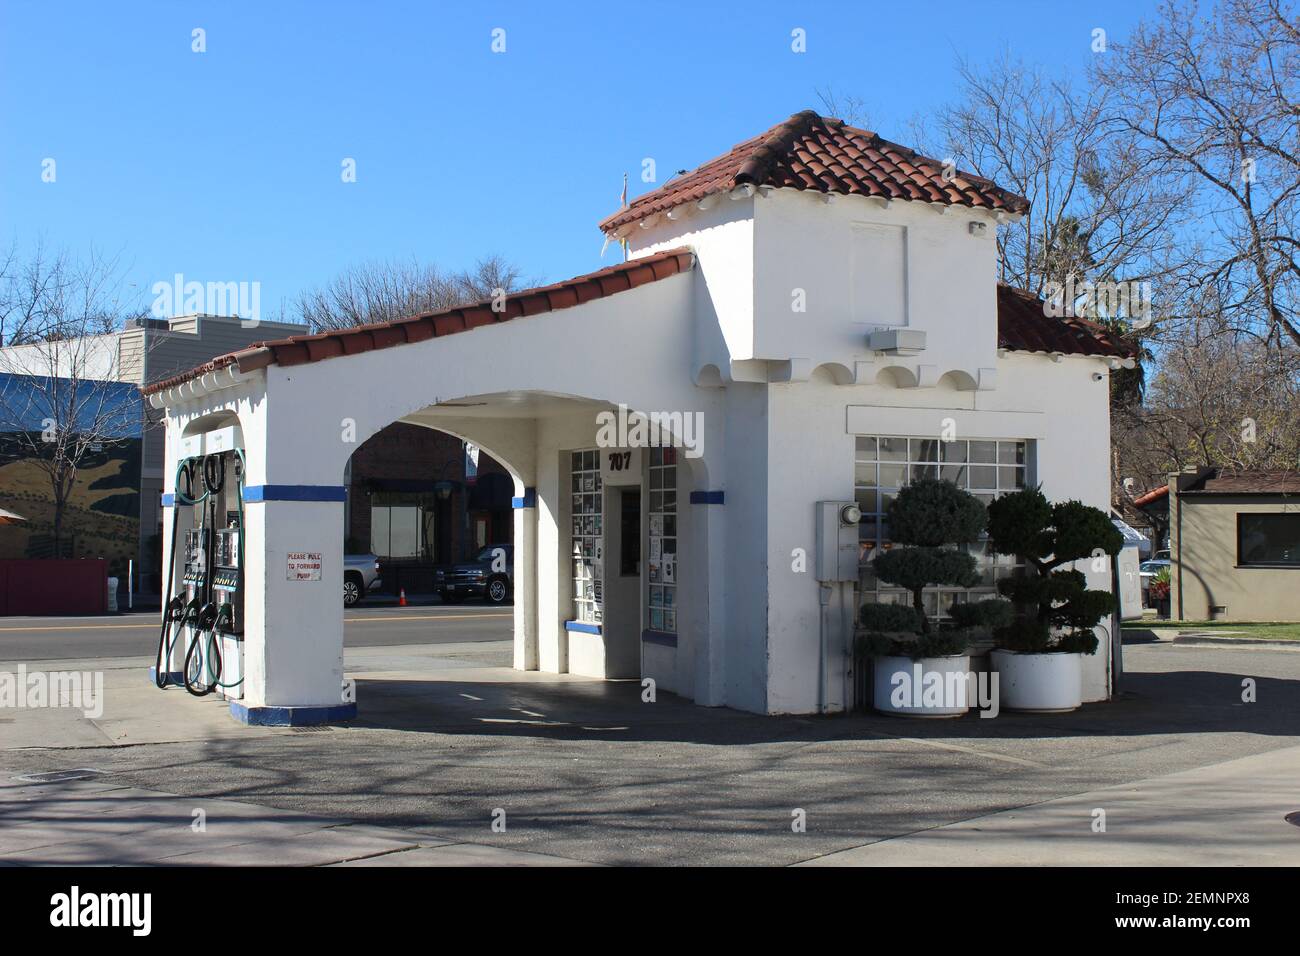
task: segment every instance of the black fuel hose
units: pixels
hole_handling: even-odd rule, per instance
[[[213,692],[218,684],[222,668],[220,650],[216,641],[211,640],[210,636],[220,615],[216,604],[208,603],[199,610],[194,619],[196,631],[195,638],[191,643],[186,655],[184,675],[185,685],[188,692],[195,696],[204,696]],[[207,659],[195,661],[195,654],[205,642],[209,649]],[[214,676],[210,683],[201,682],[203,666],[206,662],[208,673]],[[204,635],[209,635],[209,640],[203,641]]]
[[[203,478],[205,487],[210,494],[218,494],[223,490],[225,479],[225,468],[224,453],[214,453],[206,456],[203,461]]]

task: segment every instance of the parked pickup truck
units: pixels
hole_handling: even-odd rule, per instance
[[[436,587],[445,602],[454,603],[469,597],[481,597],[494,604],[501,604],[510,599],[513,588],[513,547],[509,544],[486,546],[472,561],[455,565],[449,570],[439,570],[436,574]]]
[[[374,554],[344,555],[344,591],[343,598],[345,607],[352,607],[367,594],[379,588],[382,584],[379,574],[379,558]]]

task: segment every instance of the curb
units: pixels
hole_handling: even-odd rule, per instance
[[[1181,645],[1202,646],[1237,646],[1244,645],[1260,647],[1300,650],[1300,641],[1257,638],[1231,638],[1181,634],[1173,639],[1172,643]]]

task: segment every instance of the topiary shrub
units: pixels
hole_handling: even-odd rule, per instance
[[[922,634],[895,632],[868,631],[858,635],[856,647],[860,655],[878,657],[887,656],[917,659],[954,656],[964,654],[968,645],[967,635],[960,631],[941,631]]]
[[[921,633],[923,625],[923,616],[910,606],[893,604],[867,603],[860,608],[860,622],[864,629],[871,631]]]
[[[996,627],[994,633],[999,645],[1007,650],[1035,653],[1065,652],[1093,654],[1099,645],[1093,627],[1116,606],[1114,596],[1107,591],[1087,590],[1085,575],[1063,565],[1102,554],[1113,556],[1123,547],[1123,537],[1104,512],[1073,500],[1052,505],[1038,488],[1028,488],[996,499],[988,508],[989,547],[993,552],[1018,557],[1026,566],[1028,574],[999,581],[999,591],[1011,600],[1013,619]]]
[[[990,631],[1010,625],[1014,615],[1013,607],[1010,601],[994,598],[989,598],[980,601],[955,603],[949,608],[949,615],[956,627],[969,630],[983,630]]]
[[[914,610],[920,615],[922,632],[928,634],[931,627],[924,613],[923,592],[926,587],[938,585],[973,587],[979,580],[976,560],[972,555],[948,546],[973,543],[983,530],[987,519],[985,506],[978,499],[949,482],[927,479],[914,482],[900,490],[888,512],[892,540],[897,546],[873,560],[874,571],[881,580],[904,588],[912,593]]]

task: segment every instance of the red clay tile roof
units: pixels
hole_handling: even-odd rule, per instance
[[[998,331],[999,347],[1010,351],[1071,354],[1131,358],[1137,356],[1135,347],[1103,326],[1085,319],[1073,317],[1053,317],[1045,314],[1043,301],[1025,290],[998,284]]]
[[[602,222],[599,227],[606,232],[656,213],[746,184],[903,200],[914,200],[1020,213],[1028,211],[1029,202],[984,178],[959,171],[949,180],[944,180],[944,163],[883,139],[874,133],[849,126],[839,119],[823,117],[811,110],[797,113],[784,122],[637,199]]]
[[[1168,496],[1169,492],[1168,485],[1164,485],[1157,488],[1153,489],[1134,499],[1133,505],[1137,507],[1143,507]]]
[[[502,312],[494,312],[490,301],[394,321],[256,343],[238,351],[221,355],[187,372],[150,384],[141,391],[151,395],[231,365],[246,373],[273,364],[290,366],[430,339],[496,323],[571,307],[691,270],[696,260],[690,249],[672,249],[554,284],[507,295]],[[1042,301],[1024,291],[998,285],[998,347],[1018,351],[1125,357],[1135,354],[1130,346],[1101,326],[1079,318],[1051,318],[1044,313]]]
[[[505,298],[503,311],[493,311],[490,301],[394,321],[256,343],[238,351],[222,355],[192,370],[150,385],[142,390],[144,394],[156,393],[233,364],[243,373],[275,364],[289,366],[429,339],[514,319],[567,308],[612,295],[693,269],[696,258],[689,249],[673,249],[630,261],[555,284],[513,293]]]
[[[1169,488],[1167,484],[1147,492],[1133,500],[1133,505],[1137,507],[1143,507],[1168,496],[1169,492]]]

